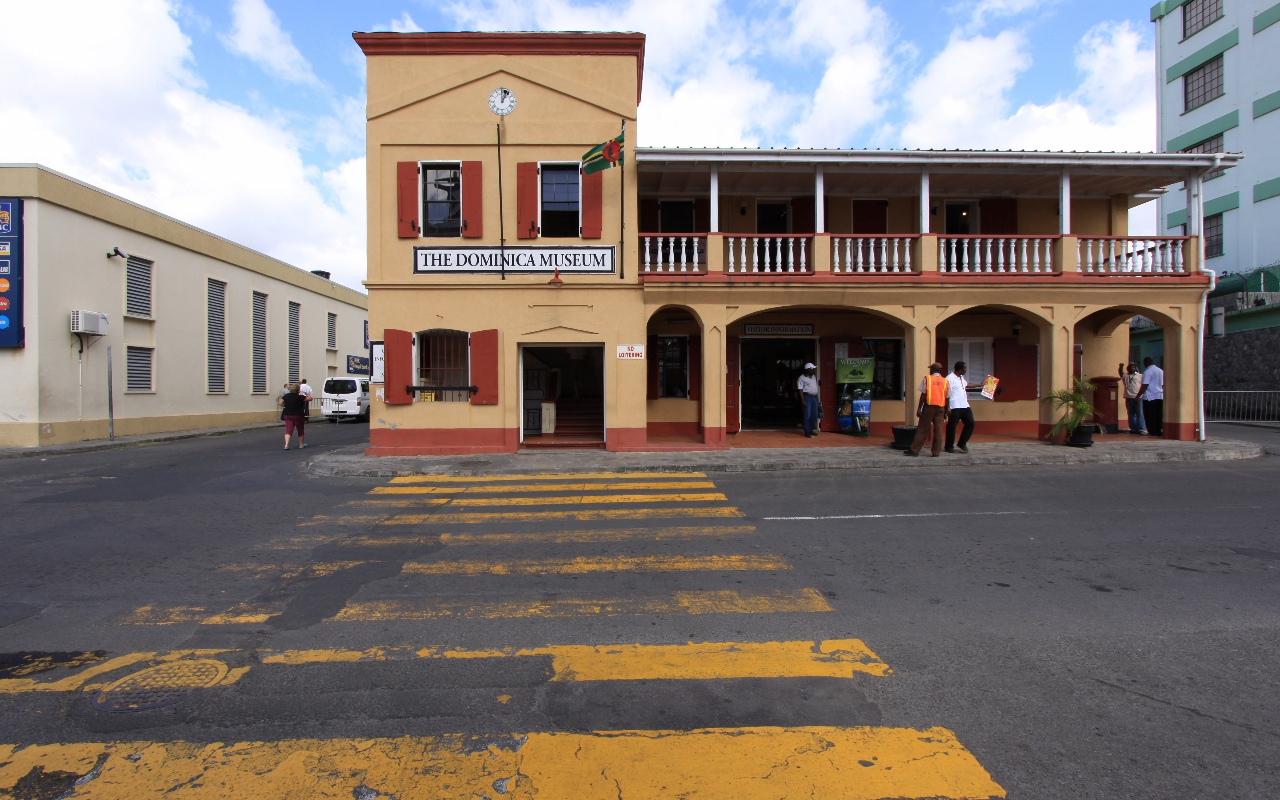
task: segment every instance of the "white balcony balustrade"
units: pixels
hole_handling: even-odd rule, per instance
[[[1087,274],[1152,273],[1185,274],[1184,249],[1186,237],[1080,237],[1077,241],[1077,257],[1078,271]]]
[[[1002,273],[1035,274],[1053,273],[1052,248],[1057,236],[1027,237],[996,237],[979,236],[944,236],[939,238],[939,271],[947,273],[998,274]]]
[[[748,235],[726,235],[727,272],[732,273],[811,273],[810,257],[812,251],[811,236]]]
[[[832,236],[832,270],[837,273],[912,273],[912,247],[917,236],[896,235],[884,236],[869,235],[865,236]]]
[[[705,272],[707,245],[705,236],[641,234],[641,257],[644,272],[671,273]]]

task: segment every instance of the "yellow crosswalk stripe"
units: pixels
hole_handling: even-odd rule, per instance
[[[719,518],[746,517],[737,507],[684,507],[676,508],[588,509],[560,511],[522,512],[482,512],[450,514],[401,514],[382,519],[379,524],[386,525],[454,524],[513,523],[568,519],[582,521],[691,518]],[[325,524],[368,524],[369,516],[355,516],[353,522],[346,522],[344,517],[336,517],[326,520]]]
[[[395,477],[389,483],[396,484],[431,483],[489,483],[493,482],[528,481],[598,480],[613,479],[627,479],[631,480],[650,479],[677,479],[706,478],[707,474],[700,472],[682,472],[620,472],[550,473],[510,475],[462,476],[417,475]]]
[[[715,489],[714,481],[670,481],[666,482],[623,482],[514,484],[489,484],[477,486],[431,486],[397,485],[375,487],[370,494],[480,494],[591,491],[669,490],[674,489]]]
[[[497,545],[535,543],[580,543],[613,542],[650,539],[657,540],[688,538],[730,536],[753,533],[757,530],[755,526],[745,525],[741,526],[695,526],[593,530],[573,530],[532,533],[444,533],[439,535],[439,541],[450,546],[483,545]],[[435,537],[387,537],[391,539],[423,539],[430,541]],[[356,537],[369,545],[379,541],[370,537]]]
[[[458,497],[444,499],[444,504],[455,507],[520,506],[656,503],[697,502],[726,502],[727,498],[722,492],[709,493],[630,494],[610,494],[543,497]]]
[[[733,591],[677,592],[669,596],[636,596],[612,598],[562,596],[550,598],[542,596],[513,599],[448,599],[422,598],[349,602],[332,620],[337,622],[410,621],[456,618],[478,619],[493,618],[558,618],[594,615],[607,616],[652,614],[687,615],[720,614],[813,613],[834,611],[818,590],[807,588],[796,591],[748,592]]]
[[[447,647],[289,650],[276,652],[258,651],[262,664],[291,665],[318,663],[381,661],[417,658],[479,659],[551,656],[555,682],[823,677],[850,678],[862,674],[880,677],[890,675],[893,671],[859,639],[813,641],[692,643],[672,645],[550,645],[545,647],[474,650]]]
[[[559,559],[548,558],[499,561],[457,561],[411,562],[403,564],[402,573],[409,575],[486,575],[579,574],[602,572],[638,572],[791,570],[784,557],[771,555],[647,556],[619,556],[593,556]]]
[[[315,797],[473,798],[502,796],[511,800],[653,800],[682,797],[704,800],[758,800],[793,797],[875,800],[879,798],[1003,798],[1006,794],[950,730],[939,728],[812,727],[711,728],[688,731],[639,730],[583,733],[539,732],[506,736],[452,735],[374,739],[304,739],[269,742],[203,743],[143,741],[0,745],[0,785],[13,786],[28,773],[78,775],[76,794],[95,797],[152,797],[181,786],[178,796],[192,798],[252,797],[258,800]]]

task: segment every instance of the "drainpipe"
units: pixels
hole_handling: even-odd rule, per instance
[[[1200,303],[1200,323],[1198,327],[1197,392],[1199,442],[1204,442],[1207,438],[1205,429],[1206,419],[1204,397],[1204,343],[1205,337],[1204,328],[1206,320],[1208,295],[1214,290],[1216,282],[1216,271],[1202,267],[1202,271],[1210,277],[1210,284],[1203,293]]]

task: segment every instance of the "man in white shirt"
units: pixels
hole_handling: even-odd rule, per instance
[[[1163,438],[1163,370],[1155,365],[1154,358],[1148,357],[1143,360],[1144,370],[1142,377],[1142,387],[1139,395],[1143,400],[1143,414],[1146,424],[1146,429],[1149,435]]]
[[[306,378],[302,378],[299,387],[299,394],[304,395],[307,402],[307,414],[309,417],[310,409],[310,404],[312,400],[313,392],[312,388],[309,386]]]
[[[802,374],[798,377],[796,387],[800,393],[803,406],[803,423],[806,438],[815,436],[818,423],[819,397],[819,386],[816,376],[816,366],[812,363],[806,363]]]
[[[963,453],[968,453],[967,444],[972,434],[975,424],[967,393],[968,382],[966,377],[967,367],[965,361],[956,361],[952,374],[946,376],[949,412],[946,430],[945,452],[954,453],[957,449]],[[957,425],[964,422],[958,444],[955,437]]]

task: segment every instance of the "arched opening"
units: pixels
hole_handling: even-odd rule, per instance
[[[702,422],[703,383],[704,379],[702,325],[695,312],[684,306],[668,306],[659,309],[650,316],[647,325],[646,360],[646,430],[648,443],[652,446],[695,447],[704,444],[704,432]]]
[[[978,306],[957,312],[939,323],[936,330],[935,357],[950,374],[960,360],[966,362],[968,387],[967,397],[974,419],[976,433],[984,438],[992,435],[1013,439],[1039,439],[1041,426],[1041,397],[1044,393],[1043,366],[1046,357],[1041,346],[1044,320],[1017,308],[1000,306]],[[997,379],[994,395],[988,398],[983,392],[984,381],[989,375]]]
[[[1092,404],[1096,412],[1094,420],[1107,433],[1144,433],[1165,438],[1190,438],[1179,422],[1188,406],[1195,415],[1194,391],[1185,398],[1177,391],[1185,371],[1182,357],[1181,326],[1168,317],[1152,310],[1133,307],[1113,307],[1095,311],[1080,320],[1074,328],[1071,374],[1096,386],[1092,394]],[[1136,396],[1144,383],[1148,387],[1142,398]]]
[[[903,423],[907,354],[907,332],[900,322],[865,308],[783,307],[763,311],[731,322],[726,329],[726,427],[732,446],[795,446],[803,441],[803,401],[797,380],[809,362],[816,366],[822,412],[819,433],[856,433],[859,437],[825,437],[822,444],[858,444],[868,442],[859,435],[867,434],[881,444],[891,435],[891,426]],[[851,403],[854,398],[869,401],[870,419],[853,415]]]

